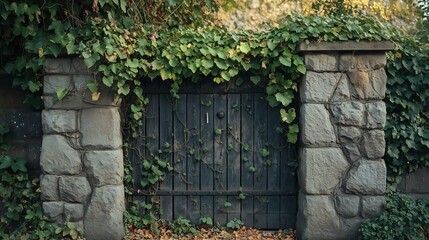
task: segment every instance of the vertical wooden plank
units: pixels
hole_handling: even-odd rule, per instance
[[[159,113],[160,135],[160,148],[163,152],[161,160],[169,162],[172,167],[172,154],[168,153],[170,152],[173,144],[173,120],[172,103],[170,98],[168,94],[160,94],[159,101],[159,107],[160,115]],[[161,218],[168,221],[173,221],[173,207],[172,196],[160,196],[161,207],[162,211]],[[173,177],[172,172],[166,172],[164,181],[161,182],[160,186],[160,190],[173,190]]]
[[[266,153],[268,151],[267,136],[267,103],[265,99],[263,94],[259,94],[255,94],[254,111],[255,111],[254,122],[255,126],[253,130],[254,130],[254,148],[255,152],[254,163],[255,170],[254,179],[254,190],[267,190],[267,157],[263,156],[264,152]],[[260,228],[265,229],[267,226],[267,198],[263,196],[256,197],[254,208],[254,226]]]
[[[241,140],[241,130],[240,107],[241,103],[239,94],[228,94],[227,107],[228,116],[227,123],[227,189],[230,191],[240,191],[240,184],[241,150],[240,146]],[[227,201],[232,205],[227,209],[228,213],[228,221],[235,219],[240,219],[240,215],[241,203],[237,196],[228,196]]]
[[[279,229],[281,228],[280,223],[280,212],[281,214],[280,207],[280,196],[269,196],[267,197],[268,203],[268,211],[267,209],[268,214],[267,221],[267,229],[270,229],[274,230]]]
[[[214,170],[215,168],[214,177],[214,190],[226,190],[227,184],[227,169],[226,162],[227,158],[226,154],[227,142],[227,126],[226,122],[227,118],[227,96],[224,94],[215,94],[214,97],[214,130],[215,134],[214,143]],[[224,204],[228,199],[225,197],[215,196],[214,199],[215,204],[214,221],[222,224],[226,224],[227,218],[227,214],[225,213]]]
[[[201,130],[201,134],[200,134],[202,142],[201,147],[201,190],[214,190],[214,171],[213,173],[214,165],[214,156],[213,152],[214,148],[214,125],[213,98],[213,94],[201,94],[201,112],[200,116]],[[201,217],[209,217],[214,220],[214,209],[213,196],[201,196]]]
[[[241,186],[244,191],[253,190],[254,179],[253,175],[254,153],[254,132],[253,134],[254,123],[253,119],[254,113],[254,94],[241,94],[241,104],[240,108],[241,120],[241,139],[242,143],[241,148]],[[243,200],[241,204],[241,218],[244,223],[248,226],[253,226],[253,208],[254,198],[250,195]]]
[[[186,163],[186,148],[185,144],[186,137],[185,132],[185,128],[187,128],[186,109],[187,96],[183,94],[179,95],[180,99],[176,100],[173,110],[174,139],[174,143],[173,147],[174,151],[174,159],[173,157],[174,164],[173,169],[174,167],[174,182],[173,184],[174,190],[186,190],[186,170],[187,172]],[[187,217],[187,200],[186,196],[173,196],[173,207],[174,211],[173,218],[176,219],[179,217]]]
[[[187,123],[188,127],[187,136],[188,141],[187,152],[187,180],[188,190],[196,191],[200,190],[200,150],[199,146],[200,128],[200,98],[198,94],[187,94]],[[194,223],[198,223],[200,216],[200,196],[188,196],[188,209],[189,219]]]
[[[289,195],[291,196],[282,196],[281,199],[281,213],[280,217],[281,225],[282,228],[294,228],[296,224],[297,201],[297,196],[293,195]]]

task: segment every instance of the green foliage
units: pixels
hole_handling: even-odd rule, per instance
[[[189,220],[188,220],[184,218],[180,217],[171,223],[170,222],[169,226],[173,231],[173,233],[177,234],[180,236],[182,235],[191,233],[194,234],[198,231],[197,230],[194,225],[191,224]]]
[[[213,221],[211,217],[201,217],[200,219],[200,223],[203,224],[213,226]]]
[[[367,220],[362,224],[360,231],[363,239],[381,239],[379,240],[387,239],[422,239],[420,240],[428,239],[429,235],[429,202],[421,200],[416,200],[408,196],[396,193],[387,196],[386,201],[385,208],[382,214],[378,218]]]
[[[239,229],[245,224],[240,220],[234,219],[230,221],[229,221],[226,226],[229,229]]]
[[[40,197],[39,183],[38,179],[30,179],[25,166],[25,160],[16,157],[5,155],[5,153],[9,148],[10,144],[6,143],[4,137],[9,131],[8,126],[0,125],[0,198],[2,207],[5,212],[0,217],[0,238],[8,240],[23,239],[79,239],[79,231],[73,223],[68,223],[64,226],[58,226],[48,223],[43,215]]]

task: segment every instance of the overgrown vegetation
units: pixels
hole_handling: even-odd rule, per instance
[[[30,179],[27,171],[25,159],[10,156],[5,154],[10,148],[10,144],[5,140],[5,136],[9,131],[8,126],[0,125],[0,213],[2,213],[0,217],[0,238],[7,240],[26,239],[30,240],[43,239],[78,239],[80,230],[72,223],[67,223],[63,226],[59,226],[48,223],[42,212],[42,205],[40,197],[39,179]]]
[[[387,196],[383,214],[375,219],[368,220],[363,223],[360,231],[364,240],[375,239],[383,240],[394,239],[408,239],[421,240],[428,239],[429,235],[429,202],[426,200],[416,200],[409,196],[401,194],[395,193]]]
[[[0,31],[2,35],[0,43],[0,68],[16,77],[13,84],[34,93],[38,93],[42,88],[41,67],[48,56],[57,56],[61,53],[76,54],[82,57],[88,67],[93,67],[95,71],[94,79],[88,85],[95,102],[101,97],[98,89],[100,85],[107,85],[119,97],[127,100],[129,113],[129,136],[138,137],[139,129],[148,101],[141,86],[141,79],[148,78],[158,81],[167,81],[171,83],[171,94],[176,97],[182,83],[186,81],[212,81],[219,83],[235,80],[239,84],[245,81],[266,87],[267,100],[271,106],[280,106],[281,119],[285,124],[284,132],[289,142],[293,143],[297,141],[298,126],[296,122],[296,112],[291,104],[295,99],[299,78],[306,72],[302,57],[296,53],[298,44],[304,41],[389,40],[396,42],[396,50],[389,55],[388,72],[389,76],[387,95],[388,119],[386,134],[388,149],[386,157],[390,183],[398,182],[400,176],[419,167],[429,165],[428,96],[427,87],[429,80],[427,3],[421,8],[425,11],[416,30],[409,35],[364,14],[357,16],[346,15],[348,8],[338,11],[328,8],[333,13],[326,16],[305,16],[293,15],[285,17],[278,27],[259,33],[248,31],[232,33],[222,27],[198,26],[198,22],[205,22],[209,13],[217,8],[215,1],[144,1],[140,3],[122,0],[105,0],[93,1],[87,0],[78,4],[67,1],[34,1],[30,3],[23,1],[0,1]],[[146,169],[144,178],[148,183],[155,184],[163,178],[159,168],[159,159],[154,158],[142,164]],[[19,161],[3,158],[1,165],[6,164],[8,171],[21,172]],[[154,223],[154,215],[150,213],[141,220],[129,215],[131,223],[147,225]],[[68,94],[67,89],[60,89],[56,90],[58,99],[62,99]],[[131,166],[127,165],[126,185],[131,186]],[[40,98],[28,98],[28,102],[40,107]],[[136,206],[136,214],[140,206],[150,211],[152,205]],[[193,27],[183,26],[192,22]]]

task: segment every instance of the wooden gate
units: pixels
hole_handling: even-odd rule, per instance
[[[144,90],[150,101],[144,122],[143,133],[138,148],[143,157],[155,154],[163,155],[163,159],[167,158],[173,168],[166,176],[156,193],[162,210],[160,218],[171,221],[181,216],[198,224],[200,217],[209,217],[222,225],[234,219],[239,219],[249,226],[264,229],[274,229],[294,227],[297,208],[297,188],[296,178],[291,172],[289,163],[295,155],[295,148],[285,141],[284,133],[281,133],[279,110],[268,106],[264,89],[252,86],[242,86],[238,87],[234,84],[190,83],[181,85],[180,99],[175,100],[170,96],[168,84],[157,81],[145,85]],[[133,159],[135,187],[134,199],[145,201],[149,193],[140,187],[141,160]]]

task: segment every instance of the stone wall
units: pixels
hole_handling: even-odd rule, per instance
[[[88,240],[111,239],[120,239],[124,236],[123,215],[124,210],[123,159],[121,130],[119,109],[110,92],[106,89],[101,89],[101,98],[96,102],[91,101],[91,94],[86,88],[86,84],[94,77],[79,58],[65,58],[61,59],[48,59],[44,67],[44,101],[45,109],[42,113],[43,139],[40,164],[43,172],[41,179],[41,187],[44,213],[50,221],[60,223],[67,221],[73,222],[84,231],[84,235]],[[61,101],[56,100],[55,91],[60,87],[69,89],[69,94]]]
[[[300,46],[308,70],[302,81],[300,88],[300,124],[301,130],[299,159],[299,182],[300,190],[298,204],[297,229],[300,239],[356,239],[361,222],[366,218],[377,216],[383,207],[386,184],[386,168],[383,158],[385,150],[384,129],[387,108],[382,100],[385,96],[387,76],[384,69],[386,58],[384,51],[393,48],[391,43],[356,43],[344,42],[342,43],[320,43],[304,44]]]
[[[399,191],[403,193],[419,199],[423,198],[428,199],[429,199],[429,167],[423,167],[425,168],[420,168],[415,171],[417,172],[410,173],[405,175],[402,180],[398,187]]]

